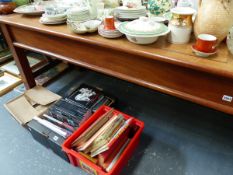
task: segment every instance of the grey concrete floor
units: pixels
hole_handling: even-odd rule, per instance
[[[133,157],[125,167],[121,174],[124,175],[233,175],[233,117],[214,110],[210,109],[182,100],[141,87],[130,83],[89,71],[80,72],[76,70],[71,70],[48,86],[49,89],[62,95],[69,93],[69,90],[84,82],[102,88],[109,93],[116,96],[118,100],[115,108],[134,116],[145,122],[145,128],[139,145]],[[0,98],[0,175],[85,175],[86,173],[70,165],[57,156],[52,152],[33,140],[29,132],[18,124],[5,109],[2,105],[19,94],[13,91]]]

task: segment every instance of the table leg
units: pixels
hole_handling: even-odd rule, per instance
[[[15,61],[18,68],[23,81],[27,89],[33,88],[36,85],[31,68],[30,69],[29,63],[27,59],[26,55],[23,49],[15,47],[13,44],[13,41],[10,35],[6,25],[5,24],[1,24],[2,31],[4,35],[8,45],[13,55]]]

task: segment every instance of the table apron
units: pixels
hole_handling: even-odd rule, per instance
[[[23,29],[19,27],[14,27],[8,26],[13,42],[14,46],[39,52],[64,60],[83,67],[109,75],[134,83],[187,100],[209,107],[231,114],[233,114],[233,102],[229,102],[222,100],[223,96],[227,94],[228,101],[233,94],[233,81],[227,78],[176,65],[173,64],[150,59],[140,56],[124,52],[120,52],[116,50],[81,42],[65,38],[55,36],[30,30]]]

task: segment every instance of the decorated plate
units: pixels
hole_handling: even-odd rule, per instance
[[[24,6],[20,6],[15,9],[14,12],[17,13],[29,15],[42,15],[40,14],[44,13],[44,9],[41,9],[39,8],[35,5],[22,5]]]

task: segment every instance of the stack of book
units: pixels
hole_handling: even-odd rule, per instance
[[[103,105],[110,106],[115,100],[105,95],[102,91],[88,85],[83,84],[72,93],[68,96],[63,98],[53,105],[49,109],[42,117],[33,118],[43,125],[44,125],[63,137],[66,138],[72,134],[82,123],[88,119],[97,108]]]
[[[112,171],[111,170],[130,141],[131,136],[134,129],[133,118],[126,119],[120,114],[115,114],[113,108],[100,117],[88,128],[72,143],[72,148],[77,151],[84,156],[94,163],[98,165],[103,168],[106,172]]]

